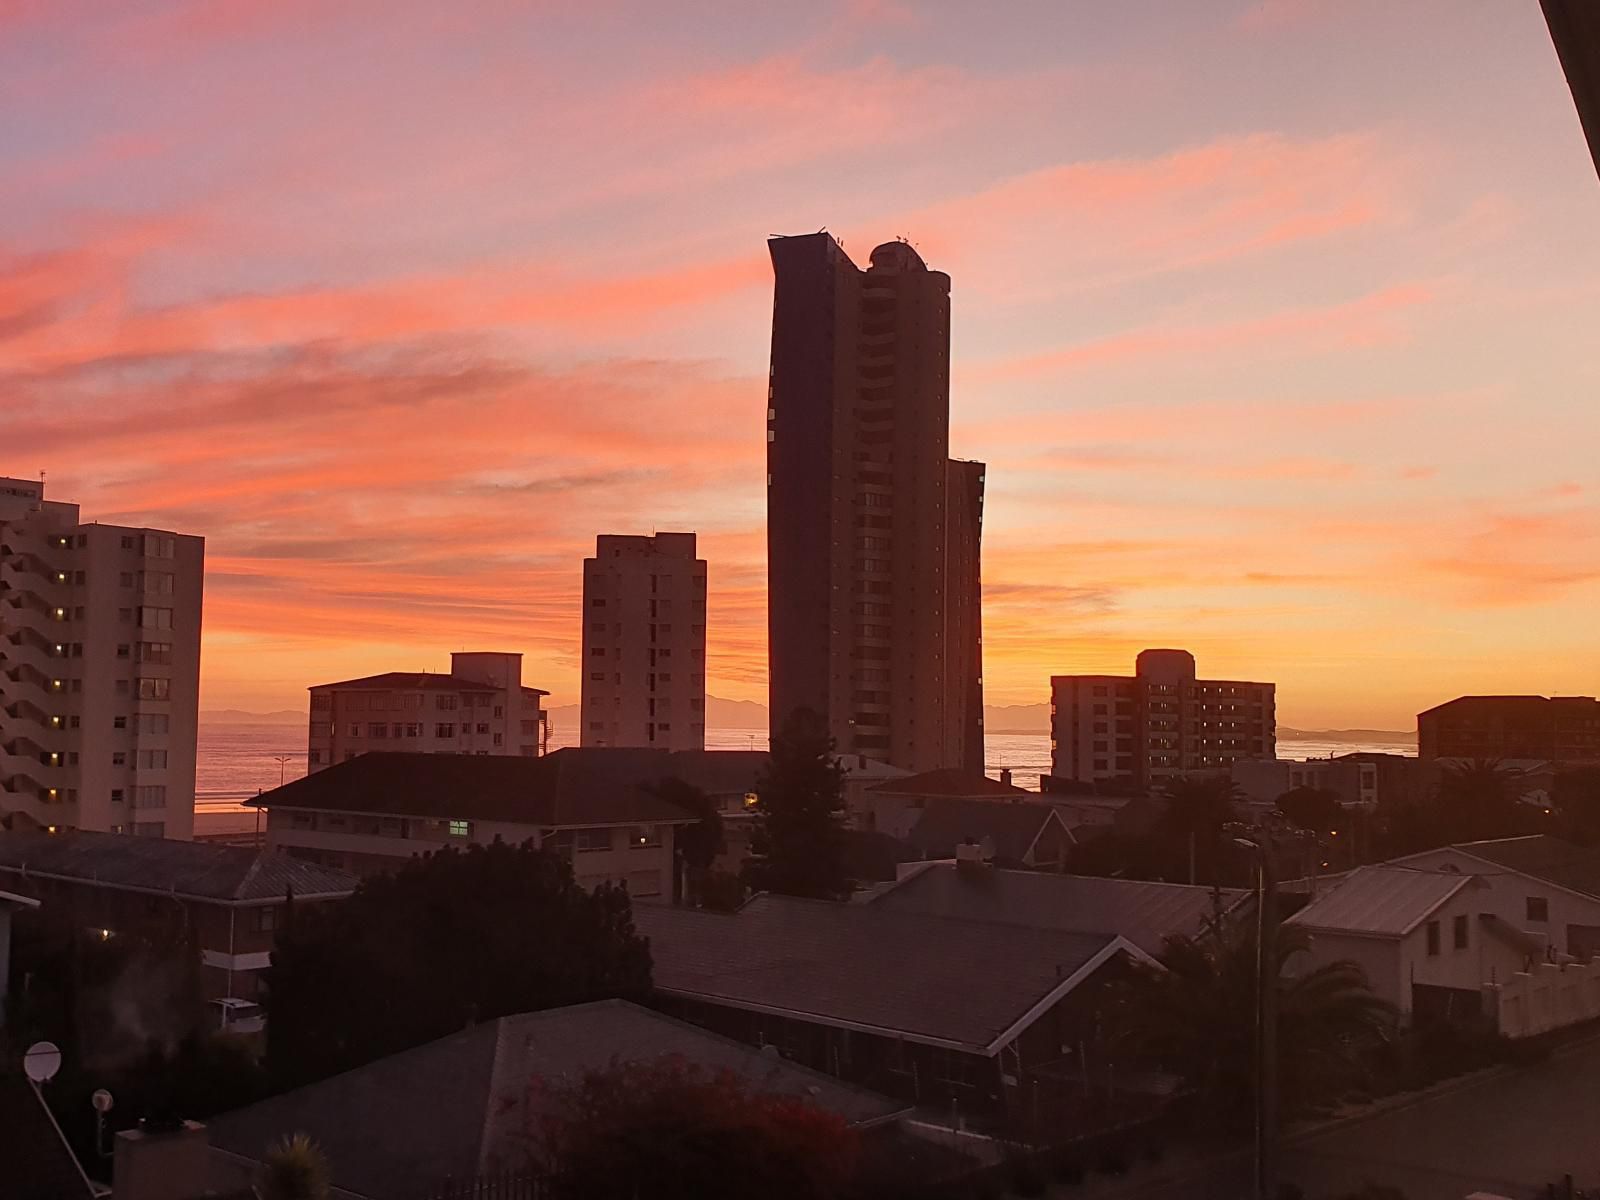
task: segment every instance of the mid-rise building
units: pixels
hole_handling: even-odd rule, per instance
[[[985,467],[949,458],[950,276],[929,269],[911,245],[894,241],[873,249],[867,270],[858,268],[829,234],[819,233],[769,241],[775,281],[767,421],[770,713],[775,734],[796,710],[809,709],[823,716],[841,755],[864,755],[913,771],[983,768],[979,554]]]
[[[1194,656],[1184,650],[1154,649],[1139,653],[1133,676],[1067,675],[1052,677],[1051,723],[1052,777],[1082,783],[1120,781],[1146,789],[1188,772],[1230,769],[1236,760],[1275,758],[1275,684],[1197,678]]]
[[[394,672],[311,687],[307,770],[312,773],[370,751],[399,751],[450,754],[538,756],[544,749],[545,717],[541,702],[547,691],[521,684],[521,653],[461,652],[452,654],[449,673]]]
[[[1425,760],[1444,758],[1551,761],[1580,763],[1600,761],[1600,702],[1591,696],[1547,697],[1532,695],[1462,696],[1418,714],[1419,756]]]
[[[585,747],[638,747],[691,751],[705,748],[706,560],[696,557],[696,534],[689,532],[639,536],[599,535],[595,555],[584,563],[580,744]]]
[[[43,482],[0,478],[0,821],[14,828],[29,825],[185,839],[191,836],[194,802],[204,539],[163,530],[83,522],[77,504],[46,500]]]

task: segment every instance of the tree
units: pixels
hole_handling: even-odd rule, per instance
[[[821,717],[810,709],[801,709],[791,714],[772,743],[768,769],[758,783],[751,845],[757,859],[750,865],[753,884],[780,894],[817,898],[842,898],[851,890],[844,861],[843,814],[843,770],[834,758],[834,744]]]
[[[1447,840],[1457,842],[1497,838],[1533,831],[1534,824],[1515,798],[1512,778],[1497,760],[1477,760],[1445,766],[1439,776],[1436,795],[1437,815]]]
[[[474,1021],[609,997],[644,998],[650,986],[648,945],[635,933],[627,891],[607,883],[590,892],[576,883],[566,859],[548,851],[498,844],[437,852],[411,861],[396,873],[369,877],[346,901],[301,907],[281,932],[267,976],[268,1065],[279,1085],[294,1086],[451,1033]]]
[[[295,1133],[280,1140],[269,1152],[264,1160],[260,1184],[256,1190],[260,1200],[328,1200],[331,1195],[330,1171],[326,1158],[306,1133]]]
[[[1335,791],[1303,786],[1292,789],[1278,798],[1278,810],[1292,823],[1301,829],[1324,835],[1335,833],[1347,825],[1346,812]]]
[[[690,905],[698,908],[703,902],[706,879],[716,859],[725,848],[722,818],[715,805],[703,790],[680,779],[667,777],[650,789],[654,795],[698,817],[696,824],[679,827],[674,838],[675,853],[681,865],[684,888],[683,900]]]
[[[1600,842],[1600,766],[1566,768],[1555,775],[1552,790],[1552,803],[1559,813],[1568,836],[1586,846]]]
[[[1119,1031],[1126,1042],[1162,1062],[1196,1089],[1203,1111],[1224,1124],[1245,1120],[1253,1109],[1257,980],[1256,934],[1254,921],[1225,923],[1220,932],[1199,938],[1169,937],[1157,968],[1140,963],[1122,990]],[[1276,934],[1279,999],[1278,1052],[1280,1098],[1287,1114],[1303,1112],[1335,1098],[1354,1081],[1360,1069],[1355,1049],[1385,1039],[1394,1023],[1394,1009],[1372,993],[1360,968],[1352,962],[1334,962],[1286,978],[1282,971],[1289,959],[1310,946],[1303,930],[1281,925]]]
[[[574,1083],[549,1087],[541,1080],[532,1081],[530,1111],[542,1113],[532,1134],[553,1174],[553,1194],[561,1200],[632,1200],[645,1195],[652,1200],[824,1200],[841,1194],[855,1171],[858,1140],[842,1119],[801,1098],[759,1091],[730,1071],[714,1071],[668,1056],[655,1062],[626,1064],[587,1074]]]

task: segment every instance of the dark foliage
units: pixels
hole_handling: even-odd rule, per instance
[[[1068,854],[1068,871],[1080,874],[1188,883],[1192,864],[1195,883],[1234,887],[1248,886],[1252,879],[1249,862],[1222,833],[1222,826],[1236,819],[1237,791],[1228,779],[1219,777],[1177,778],[1171,780],[1163,791],[1161,812],[1146,833],[1109,832],[1076,845]]]
[[[1324,835],[1335,833],[1347,824],[1345,811],[1336,793],[1330,790],[1311,787],[1299,787],[1285,793],[1277,801],[1278,809],[1292,824],[1301,829]]]
[[[675,851],[682,873],[684,902],[695,907],[702,906],[706,879],[717,857],[725,849],[723,820],[715,805],[703,790],[679,779],[670,777],[662,780],[651,789],[655,795],[698,817],[696,824],[679,827],[674,838]]]
[[[447,850],[410,862],[395,874],[369,877],[347,901],[303,908],[280,934],[268,977],[268,1064],[275,1080],[286,1087],[320,1078],[459,1030],[470,1022],[608,997],[644,998],[650,984],[650,962],[646,943],[634,932],[629,897],[620,887],[605,884],[591,893],[575,883],[569,863],[553,853],[499,844]]]
[[[845,859],[843,771],[833,757],[834,744],[820,715],[802,708],[791,715],[772,742],[768,771],[759,782],[751,847],[756,856],[748,867],[752,886],[775,893],[814,898],[841,898],[851,891]]]
[[[742,1200],[758,1196],[770,1200],[827,1200],[847,1194],[859,1153],[858,1139],[842,1119],[799,1098],[756,1092],[737,1076],[670,1059],[623,1065],[588,1074],[576,1083],[549,1089],[536,1080],[537,1110],[545,1114],[533,1136],[541,1145],[553,1175],[556,1200]]]
[[[743,879],[737,874],[726,871],[710,870],[704,878],[699,899],[700,906],[708,910],[720,912],[734,912],[742,905],[746,897],[746,887]]]

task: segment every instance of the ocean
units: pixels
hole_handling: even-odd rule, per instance
[[[233,808],[241,800],[306,774],[305,726],[262,723],[202,723],[198,732],[197,807]],[[1017,785],[1036,789],[1039,775],[1050,768],[1049,735],[995,733],[986,738],[987,773],[996,778],[1002,768],[1010,768]],[[1314,758],[1360,750],[1415,755],[1414,742],[1357,742],[1309,740],[1279,740],[1277,757],[1288,759]],[[707,749],[766,749],[766,730],[708,729]],[[552,739],[552,749],[567,744],[559,735]]]

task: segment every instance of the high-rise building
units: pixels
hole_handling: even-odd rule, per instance
[[[671,750],[703,750],[705,738],[706,561],[696,557],[696,534],[674,532],[644,536],[598,535],[596,554],[584,563],[580,745],[587,747],[653,747]]]
[[[983,765],[979,554],[985,466],[948,458],[950,278],[931,270],[905,242],[881,244],[861,271],[829,234],[771,239],[775,289],[767,418],[770,708],[774,733],[796,709],[811,709],[824,717],[841,754],[860,754],[914,771]]]
[[[1134,676],[1070,675],[1052,677],[1051,722],[1052,778],[1086,784],[1119,780],[1145,789],[1187,772],[1229,769],[1236,760],[1275,758],[1275,685],[1271,683],[1197,679],[1194,656],[1185,650],[1151,649],[1138,654]]]
[[[1532,695],[1461,696],[1418,714],[1419,757],[1425,760],[1441,758],[1542,760],[1563,763],[1600,762],[1600,701],[1586,696],[1548,697]]]
[[[0,817],[10,823],[189,839],[193,830],[204,539],[161,530],[82,522],[77,504],[45,500],[43,482],[0,478]]]
[[[393,672],[311,687],[307,771],[312,773],[366,752],[386,751],[535,757],[543,750],[545,722],[541,701],[548,692],[521,684],[522,654],[499,652],[459,652],[452,654],[449,673]]]

